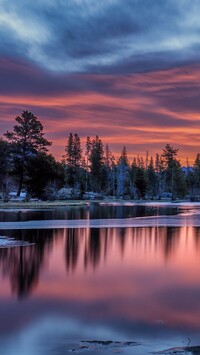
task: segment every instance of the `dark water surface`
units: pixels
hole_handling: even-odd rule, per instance
[[[26,209],[18,210],[15,209],[11,210],[0,210],[0,222],[16,222],[38,220],[60,220],[67,219],[65,220],[84,219],[126,218],[162,215],[175,215],[185,210],[183,208],[175,206],[171,207],[161,206],[148,206],[142,205],[138,206],[130,205],[111,205],[111,206],[95,203],[91,203],[90,205],[81,207],[77,206],[71,207],[63,207],[51,209],[25,210]]]
[[[76,350],[71,353],[92,354],[111,354],[116,351],[126,354],[145,354],[175,346],[195,345],[200,344],[200,228],[182,226],[175,228],[165,227],[126,228],[90,228],[35,230],[0,230],[0,235],[8,236],[35,244],[29,246],[0,249],[0,355],[25,355],[70,354],[69,350]],[[177,214],[183,211],[178,208],[135,206],[104,206],[98,207],[96,204],[90,207],[61,209],[41,211],[0,211],[0,222],[49,219],[117,218],[166,214]],[[121,343],[103,343],[108,340]],[[89,342],[98,339],[100,343]],[[126,343],[137,342],[142,345]],[[79,343],[83,340],[89,343]]]

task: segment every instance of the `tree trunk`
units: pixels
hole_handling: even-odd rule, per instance
[[[20,174],[19,185],[17,193],[17,197],[19,197],[21,193],[23,184],[24,176],[24,168],[22,165],[22,169]]]

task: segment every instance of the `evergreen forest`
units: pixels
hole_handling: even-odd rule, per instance
[[[34,114],[24,110],[21,115],[16,117],[14,126],[12,131],[6,131],[0,141],[0,196],[2,200],[8,201],[14,197],[18,198],[24,195],[26,200],[33,199],[51,200],[78,199],[100,199],[104,197],[114,197],[124,199],[145,199],[154,200],[169,199],[173,200],[186,198],[192,201],[200,201],[200,153],[197,154],[193,165],[182,166],[178,158],[178,149],[167,143],[162,150],[153,157],[146,152],[146,156],[135,156],[131,162],[127,152],[126,146],[122,147],[121,155],[116,158],[112,153],[108,144],[104,143],[98,135],[86,138],[86,142],[82,143],[78,133],[70,132],[66,139],[66,144],[63,148],[63,157],[61,162],[56,160],[53,155],[48,152],[52,143],[45,138],[42,124]]]

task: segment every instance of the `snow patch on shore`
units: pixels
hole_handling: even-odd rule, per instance
[[[0,236],[0,248],[19,247],[17,246],[28,246],[33,244],[28,242],[16,240],[13,238],[5,236]]]
[[[71,220],[37,220],[21,222],[4,222],[0,223],[0,230],[39,229],[54,229],[77,228],[120,228],[143,227],[180,227],[187,226],[200,227],[200,215],[194,213],[190,215],[166,216],[158,216],[140,217],[121,219],[93,219]]]

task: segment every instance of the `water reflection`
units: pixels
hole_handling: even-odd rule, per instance
[[[200,253],[200,228],[184,227],[151,227],[147,228],[88,228],[56,230],[29,230],[1,231],[1,234],[11,236],[19,240],[24,240],[35,244],[30,246],[4,249],[0,249],[0,269],[4,278],[10,280],[12,293],[20,298],[27,296],[36,288],[39,281],[41,271],[51,262],[52,254],[57,255],[59,250],[59,256],[53,257],[54,268],[54,272],[59,274],[58,265],[64,264],[67,274],[74,274],[90,270],[96,271],[103,268],[106,273],[108,265],[112,268],[112,264],[119,268],[124,265],[134,266],[143,268],[145,264],[149,264],[155,269],[163,264],[177,265],[179,261],[184,262],[184,258],[187,254],[187,262],[189,263],[193,260],[198,260]],[[155,260],[159,260],[158,264]]]
[[[72,230],[68,230],[66,236],[65,253],[66,267],[67,271],[71,271],[70,270],[74,271],[76,267],[79,253],[79,241],[78,236],[75,229],[70,229]]]
[[[46,231],[40,230],[42,231],[32,231],[21,230],[17,231],[13,231],[9,233],[9,231],[4,231],[2,234],[10,236],[11,235],[18,240],[26,240],[34,244],[27,247],[17,247],[2,249],[0,249],[0,266],[4,277],[9,277],[12,291],[15,294],[20,298],[27,296],[32,290],[36,287],[39,280],[40,269],[44,266],[46,258],[48,259],[53,245],[52,244],[53,239],[56,237],[56,231],[53,232],[48,230]]]
[[[84,261],[81,262],[86,271],[87,267],[97,268],[100,263],[106,263],[106,259],[111,257],[111,252],[119,256],[121,260],[126,259],[131,252],[133,255],[138,252],[148,258],[151,253],[162,255],[163,260],[168,261],[173,257],[175,257],[176,251],[178,251],[180,239],[184,233],[186,239],[188,232],[192,228],[166,227],[150,227],[148,228],[104,228],[100,229],[96,228],[86,229],[72,229],[66,231],[66,238],[65,251],[67,271],[75,271],[77,265],[78,257],[81,259],[82,254],[79,249],[83,248],[84,252]],[[200,228],[194,228],[192,234],[195,236],[200,234]],[[200,248],[199,240],[196,244],[198,243],[197,247]],[[199,238],[195,238],[196,242]]]
[[[135,206],[112,205],[110,206],[100,205],[97,203],[91,203],[90,205],[86,206],[63,207],[54,209],[48,209],[28,210],[24,209],[20,210],[0,210],[0,222],[18,222],[36,220],[54,220],[65,219],[69,220],[78,219],[94,219],[117,218],[126,218],[147,216],[166,215],[175,215],[183,210],[180,206],[179,208],[174,206],[170,207],[162,206],[141,206],[143,205]]]
[[[37,329],[39,339],[41,339],[42,324],[51,332],[49,324],[57,324],[59,331],[54,337],[56,347],[61,332],[64,346],[67,338],[73,338],[75,333],[77,341],[84,339],[82,329],[88,328],[87,339],[96,337],[95,329],[104,329],[104,337],[112,335],[113,340],[127,339],[131,340],[162,339],[173,339],[178,336],[190,337],[192,341],[199,340],[200,322],[200,228],[186,227],[176,228],[152,227],[150,228],[106,228],[98,229],[82,228],[78,229],[1,231],[2,234],[35,243],[31,246],[6,249],[0,249],[0,345],[2,350],[1,338],[5,337],[7,344],[11,344],[6,334],[19,334],[18,338],[30,331],[28,325],[32,326],[33,338]],[[65,322],[69,325],[64,328]]]

